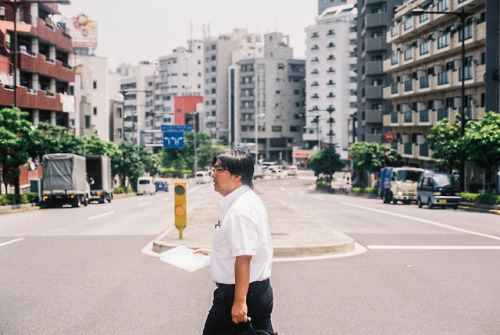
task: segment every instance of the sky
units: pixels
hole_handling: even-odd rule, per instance
[[[59,5],[60,11],[65,17],[73,17],[83,13],[88,15],[90,20],[98,21],[98,46],[96,56],[108,57],[111,70],[123,62],[133,64],[143,60],[156,61],[159,57],[171,54],[173,49],[180,46],[186,46],[189,39],[202,39],[204,35],[216,36],[230,33],[236,28],[245,28],[250,32],[262,33],[280,32],[290,37],[290,45],[294,50],[294,58],[305,59],[305,27],[314,24],[317,13],[317,0],[133,0],[71,0],[71,5]]]

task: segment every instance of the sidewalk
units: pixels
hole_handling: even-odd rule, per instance
[[[336,254],[354,251],[355,241],[351,238],[330,228],[326,223],[315,221],[305,214],[280,203],[269,196],[259,193],[257,185],[256,192],[261,198],[267,209],[274,250],[274,257],[278,258],[295,257],[305,257]],[[153,251],[160,253],[177,246],[185,246],[191,248],[211,248],[212,239],[214,226],[218,219],[218,213],[217,202],[220,197],[212,197],[189,212],[187,219],[187,226],[183,232],[183,239],[179,240],[179,231],[173,227],[168,229],[153,241]]]

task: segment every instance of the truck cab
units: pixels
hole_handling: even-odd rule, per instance
[[[380,198],[382,199],[384,203],[392,203],[396,205],[399,200],[405,204],[409,204],[417,201],[417,187],[419,179],[424,170],[420,168],[406,167],[387,167],[381,169],[379,177],[378,188]]]

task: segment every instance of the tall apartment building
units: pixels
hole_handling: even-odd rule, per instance
[[[289,38],[279,33],[264,34],[264,57],[248,58],[240,60],[234,71],[231,71],[229,99],[233,102],[235,113],[231,115],[230,121],[234,126],[233,136],[236,147],[244,148],[255,154],[257,149],[258,157],[267,160],[292,162],[292,146],[301,146],[304,109],[304,95],[305,61],[293,59],[293,50],[289,45]]]
[[[351,4],[327,8],[321,15],[316,18],[316,24],[306,27],[306,63],[306,123],[303,138],[307,148],[312,149],[319,149],[324,144],[332,143],[343,159],[347,159],[347,151],[350,139],[348,131],[349,116],[356,112],[357,65],[356,48],[356,25],[357,9]]]
[[[123,111],[124,123],[124,139],[127,141],[137,145],[143,145],[145,141],[144,136],[144,131],[150,128],[150,120],[149,116],[153,113],[154,107],[154,79],[155,65],[143,60],[138,65],[120,69],[120,73],[127,73],[129,76],[121,78],[121,91],[124,92],[124,107]]]
[[[392,84],[384,89],[384,98],[392,99],[393,111],[390,115],[384,115],[384,126],[392,128],[396,138],[390,145],[402,154],[406,164],[423,167],[432,167],[435,162],[431,157],[427,137],[432,127],[445,118],[454,123],[457,116],[463,112],[470,119],[481,119],[485,112],[485,87],[484,83],[485,67],[486,14],[484,0],[435,0],[427,10],[432,11],[457,12],[463,10],[473,13],[466,20],[464,36],[462,36],[457,15],[433,14],[412,15],[412,11],[428,1],[414,0],[405,2],[396,9],[393,28],[387,32],[387,41],[392,44],[392,56],[384,62],[384,70],[392,73]],[[462,105],[461,83],[462,66],[465,71],[465,106]],[[465,43],[465,62],[462,64],[462,37]]]
[[[343,5],[349,2],[346,0],[318,0],[318,15],[321,15],[325,9],[335,6],[342,5]],[[351,2],[353,1],[348,1]]]
[[[88,56],[76,56],[74,60],[76,75],[75,83],[73,87],[76,105],[75,112],[70,117],[70,126],[74,129],[74,133],[78,136],[85,136],[94,134],[106,141],[113,141],[117,135],[121,139],[122,130],[114,129],[113,122],[113,114],[110,110],[110,100],[115,100],[120,90],[120,83],[112,78],[118,75],[111,73],[108,69],[108,60],[106,57]]]
[[[384,140],[383,135],[387,129],[383,128],[383,115],[390,113],[392,109],[391,100],[384,100],[382,88],[392,82],[390,72],[383,72],[383,61],[391,55],[391,45],[386,43],[386,33],[392,26],[392,20],[396,4],[400,4],[402,0],[383,0],[377,1],[359,0],[357,5],[358,11],[357,31],[358,37],[358,48],[357,52],[358,58],[357,113],[353,118],[355,135],[359,141],[374,142],[381,144]]]
[[[160,57],[158,61],[157,71],[155,81],[155,88],[154,111],[151,129],[155,131],[160,130],[162,125],[171,125],[175,124],[175,97],[180,96],[196,96],[198,97],[203,95],[203,41],[190,40],[187,47],[179,47],[173,50],[172,54]],[[152,134],[154,143],[162,143],[162,132]]]
[[[234,119],[234,109],[230,110],[229,85],[230,67],[235,66],[238,61],[245,58],[258,57],[263,56],[263,43],[261,35],[252,33],[247,33],[246,29],[235,29],[233,33],[221,35],[215,38],[208,37],[204,41],[204,119],[203,130],[210,135],[213,143],[218,143],[227,144],[233,146],[231,135],[234,129],[231,128],[231,119]]]
[[[0,9],[2,14],[0,18],[0,64],[0,106],[14,106],[16,100],[18,107],[29,113],[30,122],[37,124],[41,121],[67,127],[69,123],[69,113],[74,111],[74,98],[69,93],[69,84],[75,80],[75,72],[69,64],[69,58],[72,51],[71,37],[65,27],[57,24],[51,20],[51,15],[59,13],[58,4],[46,4],[40,3],[18,4],[17,17],[15,18],[17,26],[17,59],[16,70],[14,66],[15,35],[14,31],[14,13],[11,1],[0,0]],[[17,94],[14,98],[14,71],[16,71],[17,83],[16,88]]]

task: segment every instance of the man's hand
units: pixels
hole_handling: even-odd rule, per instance
[[[197,249],[193,251],[193,254],[197,254],[198,253],[208,256],[211,254],[211,249],[199,248],[201,249]]]
[[[246,303],[243,303],[239,302],[237,303],[233,303],[231,314],[233,323],[237,324],[247,322],[247,315],[248,309]]]

